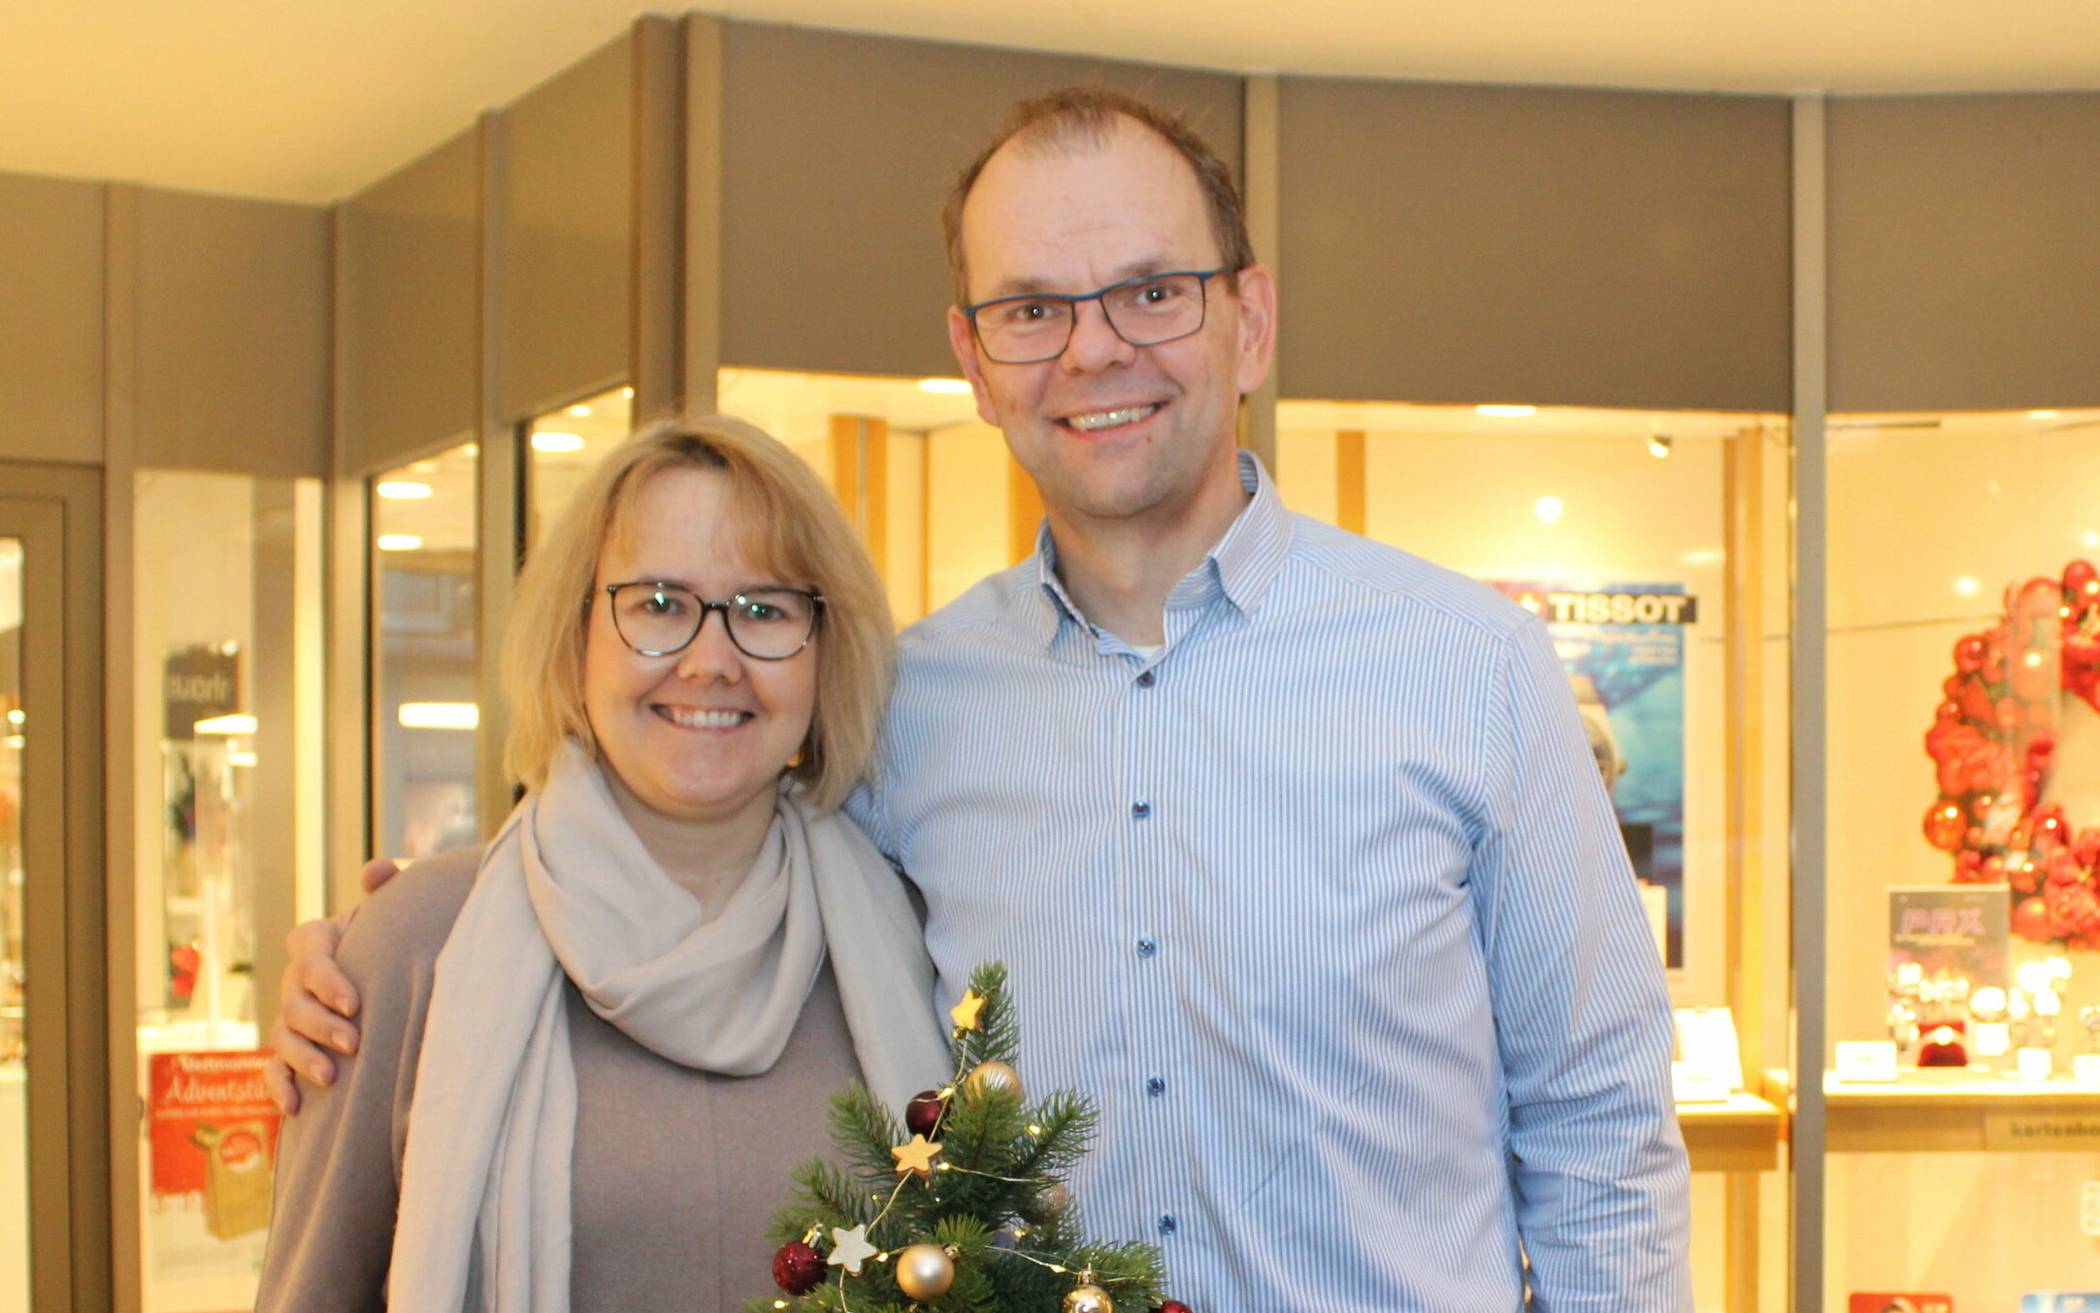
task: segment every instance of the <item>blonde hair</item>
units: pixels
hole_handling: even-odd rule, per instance
[[[812,587],[825,598],[816,637],[816,696],[811,725],[792,773],[818,809],[836,808],[870,767],[893,663],[893,627],[882,583],[833,496],[804,462],[776,440],[746,422],[720,415],[650,423],[611,451],[592,470],[531,553],[517,581],[501,656],[502,687],[510,710],[504,768],[529,790],[543,785],[563,737],[574,737],[596,758],[597,746],[586,712],[583,690],[584,653],[601,552],[652,477],[671,468],[702,468],[724,473],[747,561],[795,585]]]

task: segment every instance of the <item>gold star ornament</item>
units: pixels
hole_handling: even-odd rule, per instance
[[[950,1015],[957,1033],[973,1032],[981,1028],[981,1015],[986,1002],[985,997],[973,987],[967,990],[960,1000],[951,1010]]]
[[[895,1161],[895,1169],[900,1176],[915,1176],[921,1179],[929,1178],[933,1169],[933,1158],[942,1151],[941,1143],[928,1141],[925,1136],[915,1134],[908,1144],[893,1147],[891,1151]]]

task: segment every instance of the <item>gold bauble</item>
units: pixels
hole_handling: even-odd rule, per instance
[[[1097,1286],[1085,1284],[1072,1289],[1064,1297],[1062,1306],[1065,1313],[1113,1313],[1113,1303],[1106,1291]]]
[[[941,1246],[928,1243],[910,1245],[897,1255],[895,1275],[900,1291],[911,1299],[923,1301],[935,1300],[946,1294],[953,1284],[955,1269],[953,1261]]]
[[[1061,1216],[1069,1206],[1070,1196],[1068,1188],[1061,1182],[1053,1181],[1042,1190],[1038,1197],[1038,1207],[1045,1216]]]
[[[971,1071],[965,1081],[965,1088],[975,1097],[981,1099],[987,1094],[996,1091],[1010,1091],[1018,1101],[1024,1098],[1020,1076],[1010,1064],[994,1060],[980,1064]]]

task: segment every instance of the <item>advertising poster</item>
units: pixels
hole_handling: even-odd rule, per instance
[[[1635,873],[1641,880],[1667,966],[1674,971],[1684,967],[1685,661],[1686,627],[1697,620],[1697,600],[1678,583],[1608,584],[1590,588],[1543,582],[1500,582],[1493,585],[1545,620],[1570,681],[1597,766],[1612,800]]]
[[[1961,996],[1987,985],[2006,986],[2010,983],[2008,960],[2010,902],[2005,885],[1894,887],[1890,889],[1889,968],[1892,977],[1906,964],[1916,964],[1921,981],[1931,984],[1966,981],[1969,988]]]
[[[1847,1313],[1953,1313],[1954,1304],[1950,1296],[1942,1294],[1900,1293],[1852,1293],[1849,1298]]]
[[[150,1057],[148,1111],[151,1257],[157,1277],[251,1276],[259,1270],[269,1217],[279,1116],[264,1087],[265,1051],[159,1053]]]

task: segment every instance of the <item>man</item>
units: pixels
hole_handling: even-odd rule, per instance
[[[1277,308],[1272,274],[1254,259],[1228,171],[1182,123],[1139,101],[1083,89],[1028,103],[960,183],[945,218],[958,292],[948,335],[978,404],[1040,489],[1047,514],[1036,557],[985,582],[905,634],[878,778],[852,804],[857,819],[924,892],[928,945],[950,993],[978,960],[1009,963],[1034,1086],[1077,1086],[1102,1106],[1102,1134],[1073,1182],[1095,1232],[1158,1238],[1182,1299],[1206,1310],[1517,1310],[1527,1279],[1545,1313],[1688,1309],[1686,1165],[1670,1096],[1668,998],[1632,877],[1564,677],[1542,625],[1486,589],[1406,555],[1285,512],[1260,463],[1234,449],[1238,402],[1269,369]],[[295,998],[287,1016],[316,1033],[329,1028]],[[320,1055],[293,1040],[280,1043],[305,1068]],[[341,981],[322,963],[307,977],[331,989]]]

